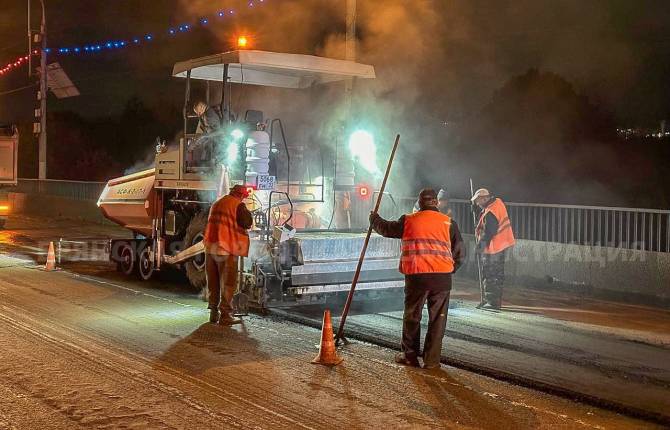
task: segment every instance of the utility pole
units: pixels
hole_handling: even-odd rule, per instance
[[[357,10],[357,0],[346,0],[346,6],[347,10],[346,15],[346,37],[345,41],[346,57],[347,60],[356,61],[356,47],[357,43],[356,34]]]
[[[42,11],[42,16],[40,30],[41,51],[40,54],[40,89],[39,93],[40,107],[40,123],[39,146],[39,173],[38,178],[42,180],[46,179],[47,171],[47,90],[48,92],[47,83],[47,34],[45,8],[44,0],[40,0]]]
[[[42,12],[40,31],[38,34],[34,34],[32,29],[31,14],[31,1],[27,0],[27,7],[28,52],[28,76],[33,77],[32,57],[36,52],[33,48],[33,43],[41,42],[40,55],[39,91],[37,97],[40,103],[40,107],[36,112],[36,118],[39,112],[39,129],[37,129],[37,124],[35,124],[34,131],[38,136],[38,179],[46,179],[47,137],[47,121],[46,123],[48,85],[47,78],[47,55],[46,20],[44,0],[40,0]]]
[[[357,18],[357,0],[346,0],[346,25],[345,48],[345,59],[351,61],[356,61],[357,57],[357,36],[356,32]],[[350,108],[352,99],[353,83],[353,78],[345,80],[345,93],[347,108]]]
[[[348,147],[347,140],[341,136],[338,141],[344,148],[336,148],[337,160],[334,185],[335,191],[335,206],[334,217],[335,227],[343,229],[351,228],[351,222],[350,213],[348,208],[355,182],[355,171],[353,162]],[[346,25],[345,48],[345,59],[349,61],[356,61],[356,30],[357,0],[346,0]],[[353,87],[354,83],[353,79],[347,79],[344,83],[345,87],[342,131],[348,131],[348,125],[351,113]]]
[[[27,0],[27,25],[28,47],[27,51],[28,57],[28,78],[32,77],[32,40],[33,34],[32,36],[31,17],[31,7],[30,0]]]

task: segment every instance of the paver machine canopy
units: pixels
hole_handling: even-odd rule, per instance
[[[208,180],[219,176],[222,157],[232,180],[238,180],[255,187],[261,177],[274,176],[277,182],[274,189],[300,199],[300,195],[310,194],[324,200],[323,160],[311,160],[311,174],[317,171],[320,164],[321,174],[311,175],[322,179],[321,184],[315,184],[300,170],[300,166],[292,165],[291,159],[302,160],[314,154],[323,157],[320,146],[309,148],[301,144],[289,145],[281,118],[264,119],[263,105],[253,107],[259,109],[236,115],[231,107],[231,84],[250,85],[297,90],[353,79],[375,79],[374,66],[349,61],[301,54],[293,54],[251,50],[237,50],[178,62],[174,65],[173,76],[186,79],[183,113],[183,137],[178,151],[174,149],[165,154],[159,154],[157,162],[158,188],[167,187],[174,188],[181,184],[191,189],[206,190],[216,190],[216,180]],[[225,131],[220,131],[211,136],[200,136],[193,124],[197,117],[193,110],[192,95],[196,82],[206,82],[206,104],[216,110]],[[197,147],[197,141],[216,140],[213,144],[217,149],[211,150],[204,156],[191,154],[190,149]],[[233,145],[230,133],[246,127],[246,135],[239,140],[246,141],[246,145]],[[210,83],[221,86],[220,100],[216,105],[210,101]],[[229,162],[230,153],[243,155],[237,163]],[[267,167],[274,162],[275,169]]]
[[[173,69],[173,76],[178,77],[213,81],[266,86],[297,89],[354,78],[372,79],[376,77],[373,66],[349,61],[299,54],[292,54],[250,50],[237,50],[176,63]]]
[[[374,67],[350,61],[327,58],[310,55],[281,53],[253,50],[237,50],[178,62],[174,65],[173,76],[186,79],[183,113],[183,127],[184,137],[179,150],[167,155],[163,155],[157,164],[157,179],[166,181],[166,186],[175,187],[176,181],[187,184],[186,188],[215,190],[215,183],[192,185],[187,181],[201,181],[212,174],[212,170],[219,168],[219,163],[213,162],[206,156],[198,158],[208,161],[200,164],[189,159],[188,151],[202,136],[197,136],[193,122],[198,117],[193,111],[192,89],[196,81],[205,81],[207,88],[206,105],[216,107],[224,127],[236,127],[241,124],[255,131],[256,124],[265,121],[262,111],[247,111],[245,115],[234,116],[231,106],[231,84],[237,84],[292,89],[305,89],[320,85],[356,78],[361,79],[372,79],[376,77]],[[284,145],[280,145],[280,150],[286,152],[285,157],[290,158],[283,127],[278,117],[266,125],[271,139],[270,143],[273,147],[276,141],[284,140]],[[211,82],[218,83],[222,86],[220,101],[216,106],[210,102],[209,90]],[[228,137],[220,133],[217,139],[219,143]],[[245,180],[244,175],[238,175],[238,179]],[[291,177],[285,177],[287,183],[291,181]],[[291,193],[288,184],[285,189]],[[287,170],[291,169],[289,164]]]

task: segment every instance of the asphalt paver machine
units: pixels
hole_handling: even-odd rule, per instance
[[[245,202],[254,215],[250,256],[244,260],[240,277],[240,293],[250,305],[262,308],[278,305],[318,301],[328,296],[348,291],[364,237],[362,233],[330,229],[333,220],[323,213],[335,210],[328,197],[334,193],[334,178],[324,178],[324,157],[320,142],[297,146],[287,142],[284,124],[280,118],[267,118],[261,105],[241,113],[235,111],[231,95],[233,83],[238,88],[250,85],[290,91],[304,91],[350,79],[374,79],[375,72],[372,66],[347,61],[314,56],[249,50],[238,50],[176,63],[172,76],[185,79],[184,120],[183,134],[173,146],[157,141],[154,167],[109,181],[99,199],[98,205],[106,217],[134,232],[134,239],[113,240],[110,245],[110,257],[126,275],[137,274],[143,279],[150,279],[154,272],[169,264],[184,270],[192,286],[200,291],[206,284],[202,239],[210,204],[236,183],[244,184],[252,190],[252,197]],[[359,286],[360,291],[383,291],[403,286],[397,269],[400,248],[397,241],[373,236]],[[210,99],[210,84],[221,87],[220,103],[211,107],[221,121],[216,130],[203,130],[193,110],[194,85],[206,83],[206,99]]]

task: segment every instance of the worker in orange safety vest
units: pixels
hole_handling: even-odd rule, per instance
[[[252,215],[243,202],[249,194],[248,190],[243,185],[236,185],[231,189],[229,194],[217,200],[211,207],[206,228],[204,233],[205,261],[209,296],[210,322],[224,325],[239,324],[240,320],[233,317],[232,300],[237,287],[238,261],[240,256],[247,256],[250,242],[247,230],[251,228],[253,221]]]
[[[507,250],[515,244],[515,240],[507,210],[501,199],[494,196],[486,189],[482,188],[476,191],[471,201],[482,209],[475,232],[477,244],[476,250],[482,257],[482,270],[484,298],[481,304],[484,308],[501,310],[504,281],[504,269]]]
[[[449,300],[452,282],[452,275],[460,266],[465,256],[465,251],[458,225],[448,215],[440,213],[438,206],[438,194],[432,189],[423,189],[419,196],[419,212],[403,215],[398,221],[387,221],[375,213],[371,213],[370,222],[374,230],[381,236],[402,239],[400,265],[399,271],[405,275],[405,293],[401,351],[394,360],[401,364],[419,367],[421,318],[424,304],[428,303],[428,323],[423,352],[423,367],[427,369],[439,368],[443,337],[446,327]]]

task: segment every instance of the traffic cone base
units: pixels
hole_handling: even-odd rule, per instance
[[[333,366],[340,364],[343,360],[343,359],[337,355],[336,351],[330,311],[325,309],[324,313],[321,338],[321,341],[318,354],[312,362],[314,364],[319,364]]]
[[[56,270],[56,263],[54,247],[53,242],[50,242],[45,266],[44,270],[47,271],[52,271]]]

